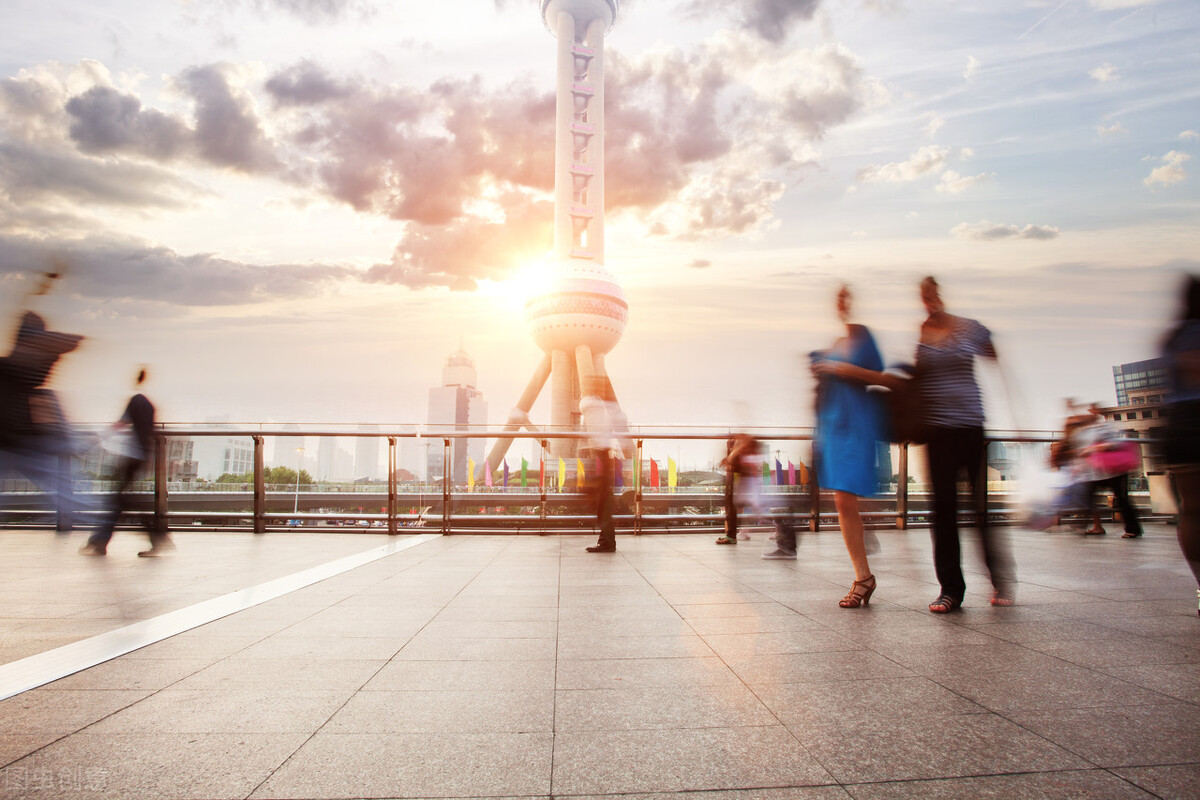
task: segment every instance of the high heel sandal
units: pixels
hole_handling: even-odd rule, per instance
[[[875,576],[871,575],[866,579],[861,581],[855,580],[852,585],[851,589],[848,593],[839,603],[840,607],[845,608],[856,608],[870,604],[869,600],[876,587],[876,581]]]
[[[930,612],[935,613],[949,613],[954,611],[961,607],[961,600],[942,593],[935,601],[928,606]]]

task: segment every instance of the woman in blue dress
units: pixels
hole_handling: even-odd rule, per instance
[[[883,369],[883,361],[874,339],[867,327],[850,322],[852,292],[843,284],[836,295],[838,320],[846,326],[846,335],[835,342],[831,349],[814,355],[813,370],[818,379],[817,400],[817,423],[814,445],[819,486],[834,491],[839,524],[855,572],[853,586],[839,604],[842,608],[856,608],[868,604],[877,583],[869,565],[858,501],[861,496],[875,494],[877,485],[877,443],[885,438],[883,405],[878,394],[868,390],[867,384],[846,375],[841,366],[850,365],[876,373]]]

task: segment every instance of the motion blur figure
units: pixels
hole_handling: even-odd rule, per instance
[[[119,449],[118,488],[99,526],[81,550],[80,554],[103,556],[116,526],[129,504],[129,489],[139,471],[153,461],[155,442],[154,435],[155,411],[153,403],[139,390],[146,378],[146,371],[143,367],[137,375],[136,385],[139,389],[129,401],[121,418],[113,427],[116,434],[125,436]],[[159,522],[154,516],[141,518],[150,538],[151,549],[137,553],[143,557],[155,557],[175,548],[167,534],[161,530]]]
[[[1179,510],[1177,535],[1181,549],[1196,579],[1200,585],[1200,277],[1190,276],[1185,280],[1181,318],[1164,340],[1162,351],[1167,364],[1169,381],[1169,397],[1167,433],[1162,443],[1162,455],[1174,484]]]
[[[724,494],[725,510],[725,534],[716,540],[717,544],[737,544],[738,538],[749,538],[740,528],[741,517],[748,515],[755,522],[760,522],[765,512],[761,495],[762,443],[750,434],[736,434],[730,442],[727,455],[720,463],[726,470]]]
[[[845,327],[845,335],[836,340],[831,349],[814,355],[813,372],[818,376],[817,424],[814,447],[819,486],[834,490],[840,528],[854,571],[853,585],[839,604],[842,608],[858,608],[868,604],[877,584],[869,564],[863,524],[859,509],[859,497],[877,492],[877,443],[884,438],[884,408],[879,395],[867,387],[883,369],[882,357],[869,328],[851,322],[852,295],[849,287],[842,285],[836,295],[837,318]],[[842,370],[843,365],[865,371],[868,379],[853,369]]]
[[[74,452],[70,430],[56,395],[47,385],[53,370],[61,356],[76,349],[83,337],[49,330],[43,317],[31,309],[21,315],[12,349],[8,356],[0,360],[0,473],[6,468],[15,469],[44,491],[54,495],[59,531],[70,530],[75,509],[70,459]],[[47,293],[61,275],[57,268],[42,275],[25,306]]]
[[[616,532],[613,517],[613,493],[615,461],[624,457],[617,431],[622,425],[621,415],[611,383],[604,375],[587,376],[583,382],[580,410],[585,428],[589,435],[586,445],[588,456],[595,463],[594,478],[590,488],[595,492],[596,515],[599,532],[597,544],[586,548],[587,552],[596,553],[616,552]]]

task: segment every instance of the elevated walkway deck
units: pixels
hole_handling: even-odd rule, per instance
[[[1143,539],[1122,540],[1115,525],[1106,537],[1010,530],[1021,583],[1015,608],[993,608],[970,533],[963,544],[969,596],[962,612],[939,618],[925,609],[935,594],[927,531],[880,531],[881,552],[871,557],[880,587],[865,610],[839,609],[851,573],[838,531],[802,535],[798,561],[764,561],[765,531],[734,547],[715,547],[712,534],[619,536],[617,554],[587,555],[583,536],[400,536],[366,533],[178,533],[171,558],[139,559],[145,537],[120,531],[104,559],[79,556],[84,534],[0,531],[0,682],[23,660],[208,607],[224,597],[260,597],[168,637],[0,701],[0,798],[686,798],[693,800],[972,797],[1200,797],[1200,630],[1194,583],[1170,527],[1152,523]],[[298,583],[271,598],[261,587]]]

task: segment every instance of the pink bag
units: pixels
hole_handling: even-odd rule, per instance
[[[1098,473],[1107,477],[1111,477],[1127,473],[1139,468],[1141,464],[1141,457],[1140,448],[1137,443],[1129,441],[1115,442],[1101,450],[1094,451],[1087,457],[1089,465]]]

